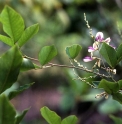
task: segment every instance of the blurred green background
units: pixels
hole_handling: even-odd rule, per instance
[[[87,48],[88,46],[92,45],[93,41],[89,35],[89,31],[84,20],[84,12],[93,31],[94,36],[99,31],[104,33],[105,38],[110,37],[112,41],[111,40],[111,44],[117,47],[121,41],[121,37],[118,31],[117,25],[119,25],[119,30],[121,33],[122,25],[122,4],[121,0],[70,0],[0,0],[0,12],[6,4],[13,8],[24,18],[25,24],[27,27],[33,24],[38,23],[40,24],[40,29],[37,35],[26,44],[22,49],[23,53],[31,57],[38,58],[38,54],[41,48],[46,45],[50,45],[55,44],[58,51],[58,55],[52,62],[54,63],[71,65],[65,51],[66,46],[69,46],[73,44],[79,44],[82,46],[82,50],[80,54],[77,58],[78,61],[85,66],[92,67],[91,63],[83,63],[82,58],[88,55]],[[34,70],[22,73],[20,75],[17,82],[14,87],[27,83],[35,82],[35,84],[28,90],[24,92],[12,100],[12,102],[19,112],[26,108],[31,107],[25,118],[21,124],[47,124],[40,115],[40,108],[46,105],[51,109],[55,111],[63,118],[69,115],[74,114],[79,118],[78,124],[113,124],[112,120],[109,118],[109,114],[114,114],[122,117],[122,108],[120,104],[112,99],[110,96],[108,100],[100,99],[95,99],[95,95],[102,92],[91,88],[84,83],[77,80],[73,80],[75,76],[72,69],[54,67],[49,69],[41,70]],[[0,42],[0,48],[1,54],[9,48],[4,43]],[[120,79],[122,76],[121,66],[117,66],[116,68],[119,69],[117,73],[116,79]],[[91,75],[81,71],[76,71],[81,77],[85,77]],[[3,34],[2,26],[0,23],[0,33]],[[100,78],[97,79],[100,80]]]

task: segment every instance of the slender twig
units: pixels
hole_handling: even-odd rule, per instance
[[[94,72],[91,70],[84,68],[74,66],[62,65],[50,63],[48,64],[51,65],[53,67],[54,66],[61,67],[74,68],[76,69],[85,71],[89,73],[92,73],[101,77],[110,78],[112,77],[110,76],[106,76],[106,75],[95,72]]]
[[[85,80],[92,77],[91,76],[87,78],[82,78],[77,74],[76,73],[74,67],[73,69],[74,75],[76,76],[78,80],[82,80],[81,81],[86,83],[87,85],[91,86],[91,88],[97,89],[97,87],[96,87],[88,82],[88,81]],[[71,65],[75,67],[74,62],[73,64],[72,60],[70,60]],[[77,60],[74,61],[77,63]],[[78,64],[80,64],[79,62]],[[80,66],[79,65],[79,67],[80,67]]]
[[[80,70],[85,71],[89,73],[92,73],[98,76],[105,78],[111,78],[111,76],[107,76],[103,74],[101,74],[97,72],[93,72],[93,70],[89,70],[89,69],[83,67],[79,67],[66,65],[62,65],[50,63],[47,64],[50,66],[44,66],[39,68],[41,69],[53,67],[55,66],[60,67],[72,68]],[[32,60],[39,62],[39,60],[34,58],[29,57],[25,55],[25,56],[22,57],[27,58],[29,59]]]
[[[32,60],[40,62],[39,61],[39,60],[25,55],[24,54],[23,58],[26,58]]]

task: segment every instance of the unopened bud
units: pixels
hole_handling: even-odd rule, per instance
[[[116,74],[116,69],[113,69],[112,73],[113,71],[113,74]]]
[[[95,97],[96,99],[101,98],[101,95],[99,94],[98,93]]]

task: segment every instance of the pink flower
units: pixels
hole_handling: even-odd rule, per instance
[[[104,38],[104,36],[102,32],[99,32],[96,34],[95,41],[102,42]]]
[[[85,62],[89,62],[95,59],[93,58],[88,56],[84,58],[83,61]]]
[[[109,44],[110,40],[111,41],[110,37],[109,37],[105,39],[105,42]]]
[[[88,52],[94,52],[96,50],[91,46],[88,47]]]
[[[97,50],[98,50],[99,44],[97,41],[93,43],[93,47],[91,46],[88,47],[88,52],[93,52]]]

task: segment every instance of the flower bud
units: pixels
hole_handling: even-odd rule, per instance
[[[99,32],[96,34],[95,41],[102,42],[102,41],[104,37],[103,33],[101,32]]]

